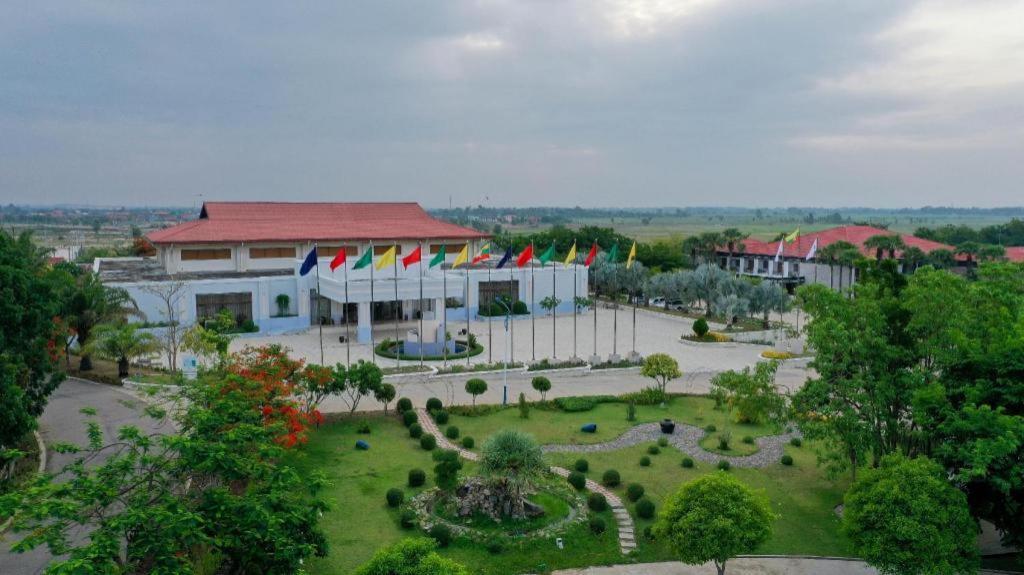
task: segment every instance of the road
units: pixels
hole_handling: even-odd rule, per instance
[[[107,440],[116,436],[118,429],[126,425],[138,425],[145,433],[159,431],[159,424],[143,415],[144,402],[122,388],[75,379],[68,379],[53,393],[45,410],[39,421],[41,434],[48,446],[60,442],[86,445],[85,421],[90,418],[80,411],[91,406],[97,413],[93,419],[99,423]],[[34,575],[43,572],[52,557],[44,547],[22,555],[9,552],[10,545],[20,539],[20,535],[10,531],[0,536],[0,572],[4,575]],[[75,455],[54,453],[51,449],[46,467],[47,472],[58,473]]]

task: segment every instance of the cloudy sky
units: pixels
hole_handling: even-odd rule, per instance
[[[0,202],[192,205],[199,199],[351,200],[417,200],[430,207],[452,204],[650,206],[719,205],[764,206],[1024,205],[1024,1],[616,0],[225,2],[18,2],[0,9]]]

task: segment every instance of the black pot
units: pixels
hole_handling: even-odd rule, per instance
[[[663,419],[660,423],[662,433],[667,434],[673,434],[676,424],[670,419]]]

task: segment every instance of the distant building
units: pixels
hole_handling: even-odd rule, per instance
[[[767,242],[749,238],[741,242],[743,249],[730,254],[724,246],[716,251],[720,267],[745,275],[778,282],[789,289],[804,283],[821,283],[835,288],[846,287],[856,281],[856,269],[830,262],[821,257],[822,250],[833,243],[844,241],[856,246],[865,257],[874,258],[876,254],[874,249],[865,246],[865,242],[872,237],[880,235],[899,235],[906,246],[920,248],[926,255],[938,249],[956,251],[952,246],[906,234],[898,234],[878,227],[850,225],[801,234],[791,243],[782,242],[783,252],[777,261],[779,241]],[[811,259],[806,258],[817,241],[816,253]],[[895,256],[902,267],[903,252],[897,251]]]
[[[558,311],[572,311],[573,267],[560,265],[517,269],[512,261],[506,269],[492,270],[503,254],[492,247],[491,260],[451,270],[456,257],[467,244],[472,259],[489,239],[488,234],[435,219],[415,203],[342,203],[206,202],[196,219],[147,234],[158,253],[152,258],[100,258],[93,265],[103,282],[128,289],[150,321],[162,321],[160,301],[145,288],[174,281],[186,282],[187,289],[178,309],[182,323],[189,324],[228,309],[241,321],[252,320],[263,333],[278,333],[306,328],[317,323],[356,323],[358,341],[370,341],[370,323],[423,319],[436,321],[430,329],[439,331],[446,293],[449,322],[476,315],[482,302],[489,306],[496,296],[506,295],[530,303],[532,287],[536,313],[544,312],[538,303],[554,292],[561,303]],[[372,247],[376,257],[397,245],[398,264],[372,273],[372,266],[355,271],[351,266]],[[320,285],[318,294],[316,272],[300,277],[299,266],[314,244],[318,246]],[[329,264],[343,246],[347,256],[347,305],[344,267],[331,272]],[[400,259],[411,252],[422,244],[423,263],[404,269]],[[575,275],[578,294],[586,295],[587,269],[580,267]],[[427,263],[445,246],[444,264],[428,270]],[[286,311],[277,308],[281,294],[289,300]],[[391,331],[382,331],[375,339],[394,336]],[[421,306],[420,277],[423,273]]]

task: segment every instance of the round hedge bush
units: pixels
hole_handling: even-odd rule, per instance
[[[607,498],[602,493],[593,492],[588,497],[587,502],[588,508],[596,512],[604,512],[608,507]]]
[[[651,464],[651,460],[649,456],[642,456],[639,461],[639,465],[643,467],[649,467]]]
[[[432,397],[427,400],[426,404],[426,408],[428,412],[439,410],[443,409],[443,405],[440,399],[435,397]]]
[[[781,463],[784,465],[789,466],[793,465],[793,459],[791,455],[786,454],[781,457]]]
[[[577,459],[574,465],[575,470],[582,473],[586,473],[589,469],[589,462],[585,459]]]
[[[503,543],[497,540],[493,540],[488,542],[486,546],[488,552],[493,555],[497,555],[501,553],[504,549]]]
[[[424,470],[415,468],[408,471],[408,485],[411,487],[418,487],[424,485],[426,478],[426,474]]]
[[[572,471],[567,477],[568,483],[578,490],[583,490],[586,485],[586,478],[583,473],[576,471]]]
[[[439,546],[443,547],[447,547],[451,541],[452,535],[451,530],[447,525],[441,524],[436,524],[430,528],[429,535],[438,542]]]
[[[654,517],[655,513],[655,504],[648,498],[641,498],[636,504],[636,512],[639,518],[650,519]]]
[[[663,447],[663,448],[668,446],[669,444],[668,438],[664,437],[660,437],[657,442],[658,446]]]
[[[413,510],[409,509],[405,509],[401,511],[400,518],[400,524],[403,529],[413,529],[416,525],[417,518],[416,514]]]
[[[461,441],[462,446],[467,449],[471,449],[475,446],[475,441],[473,437],[469,436],[464,436]]]
[[[693,468],[694,466],[694,461],[691,457],[687,456],[682,459],[681,466],[685,468]]]
[[[418,423],[414,423],[409,426],[408,430],[409,432],[409,436],[414,439],[419,439],[423,435],[423,431],[422,426]]]
[[[742,442],[745,444],[753,444],[755,439],[751,436],[747,435],[742,438]]]
[[[414,423],[418,422],[418,414],[414,411],[410,410],[403,413],[402,417],[403,421],[403,424],[407,427],[411,426]]]
[[[410,399],[405,397],[401,397],[398,401],[396,405],[396,411],[400,414],[404,414],[404,413],[413,409],[412,403]]]
[[[620,475],[618,471],[614,469],[610,469],[605,471],[602,477],[602,482],[605,486],[614,487],[619,485],[621,481]]]
[[[710,424],[704,427],[704,431],[708,433],[712,433],[717,431],[717,427],[714,424]]]
[[[424,434],[420,439],[420,444],[421,448],[425,450],[430,451],[436,448],[437,442],[435,436],[431,434]]]
[[[404,498],[404,493],[401,489],[395,488],[390,488],[386,493],[386,500],[389,507],[395,508],[399,506],[403,502]]]
[[[442,409],[440,410],[432,411],[434,421],[440,425],[444,425],[448,423],[450,417],[448,412]]]
[[[800,437],[793,437],[790,441],[790,445],[794,447],[799,447],[802,445],[802,441]]]
[[[627,497],[630,501],[635,502],[639,500],[644,494],[645,490],[643,486],[637,483],[630,483],[626,489],[626,493]]]
[[[606,524],[605,520],[601,517],[594,516],[590,518],[588,525],[591,532],[597,535],[604,533],[606,529]]]
[[[717,465],[718,470],[727,471],[731,468],[731,465],[729,461],[725,460],[721,460]]]
[[[653,531],[652,526],[646,526],[643,530],[643,535],[646,539],[651,541],[656,540]]]
[[[445,436],[449,439],[456,439],[460,436],[460,431],[458,427],[453,425],[451,425],[446,428],[445,432]]]
[[[648,447],[647,452],[652,455],[655,455],[660,454],[660,447],[657,445],[652,445]]]

